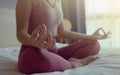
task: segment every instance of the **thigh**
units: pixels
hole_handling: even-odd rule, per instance
[[[47,50],[42,50],[44,49],[40,50],[36,50],[32,48],[27,48],[29,49],[25,50],[26,51],[22,54],[21,55],[19,59],[19,68],[21,72],[26,73],[30,73],[28,74],[35,73],[45,72],[58,71],[64,71],[62,70],[73,68],[73,65],[71,63],[60,56],[54,53],[50,52]]]
[[[59,49],[57,53],[64,58],[67,59],[73,56],[74,54],[75,53],[79,51],[82,50],[82,49],[87,47],[88,49],[87,45],[88,46],[95,44],[94,46],[98,45],[96,46],[99,47],[99,42],[98,44],[97,40],[81,40],[83,41],[79,41],[75,43],[69,45],[65,47]],[[86,52],[86,51],[85,50],[85,52]],[[79,53],[80,53],[81,52],[79,52]]]
[[[85,47],[79,49],[71,56],[74,58],[82,59],[85,58],[89,56],[93,56],[99,53],[99,49],[100,50],[98,45],[96,44],[92,44],[90,45],[89,45]]]

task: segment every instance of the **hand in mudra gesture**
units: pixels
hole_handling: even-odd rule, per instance
[[[102,29],[104,28],[100,28],[98,29],[94,32],[92,36],[94,40],[95,39],[96,39],[100,40],[109,38],[109,35],[112,33],[108,31],[109,32],[106,32]],[[100,33],[101,30],[103,34]]]
[[[43,25],[45,24],[41,25],[35,28],[36,29],[32,32],[30,40],[32,46],[36,47],[40,49],[43,48],[54,48],[55,46],[56,40],[52,38],[51,33],[46,31],[48,30],[47,29],[45,25]]]

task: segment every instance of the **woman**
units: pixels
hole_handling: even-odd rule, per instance
[[[104,32],[104,31],[101,27],[97,30],[91,35],[87,35],[74,32],[70,31],[66,31],[63,27],[63,15],[61,7],[61,0],[18,0],[16,7],[16,13],[17,33],[17,37],[18,39],[22,44],[20,51],[18,63],[19,68],[20,72],[26,73],[28,74],[44,72],[61,71],[63,71],[67,69],[70,69],[81,66],[86,65],[98,58],[99,57],[94,57],[99,51],[99,43],[96,41],[99,39],[104,39],[108,38],[109,33]],[[55,41],[54,37],[55,37],[58,35],[62,37],[77,40],[82,40],[62,48],[56,49],[55,46],[56,41]],[[104,33],[104,35],[100,35],[98,31],[103,30]]]

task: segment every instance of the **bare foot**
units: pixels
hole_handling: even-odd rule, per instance
[[[89,56],[83,59],[79,59],[73,58],[67,59],[74,64],[75,64],[76,67],[78,67],[82,66],[87,65],[95,60],[99,58],[100,57],[91,56]]]
[[[79,60],[81,64],[86,65],[90,63],[99,58],[100,57],[89,56],[81,60]]]

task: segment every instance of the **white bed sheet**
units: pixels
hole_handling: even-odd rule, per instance
[[[86,66],[73,69],[66,70],[63,72],[57,72],[59,71],[46,73],[41,73],[31,74],[34,75],[120,75],[120,48],[116,49],[112,48],[109,49],[109,48],[104,49],[106,48],[102,49],[101,50],[98,56],[100,57],[100,58]],[[4,48],[0,48],[0,75],[26,75],[24,74],[19,72],[17,66],[17,62],[19,50],[19,47],[8,47]]]

